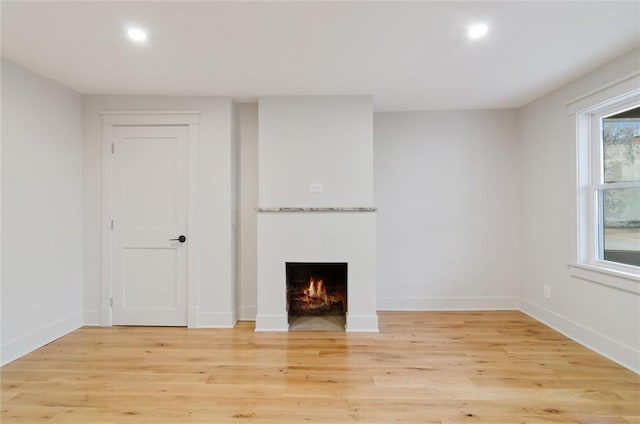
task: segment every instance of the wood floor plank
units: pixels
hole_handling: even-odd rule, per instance
[[[380,334],[322,332],[256,333],[251,322],[239,322],[234,329],[206,329],[123,327],[84,327],[1,368],[1,423],[299,423],[506,423],[579,423],[640,424],[640,377],[515,310],[490,312],[380,312]]]

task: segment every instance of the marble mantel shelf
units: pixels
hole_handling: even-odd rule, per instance
[[[274,208],[258,208],[255,210],[259,213],[275,213],[282,212],[286,213],[311,212],[347,212],[351,213],[358,212],[374,212],[378,209],[374,207],[278,207]]]

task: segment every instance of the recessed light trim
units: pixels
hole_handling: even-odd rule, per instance
[[[130,39],[136,42],[141,43],[146,41],[147,39],[147,33],[143,30],[139,28],[130,28],[127,32],[128,35]]]
[[[477,24],[469,25],[467,29],[467,34],[469,38],[469,39],[474,40],[481,38],[487,35],[489,29],[488,25],[481,23]]]

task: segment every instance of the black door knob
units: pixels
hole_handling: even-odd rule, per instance
[[[179,237],[174,239],[170,239],[170,241],[179,241],[180,243],[184,243],[186,241],[186,237],[184,235],[180,235]]]

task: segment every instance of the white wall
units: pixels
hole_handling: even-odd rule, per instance
[[[239,186],[239,255],[238,315],[240,320],[255,320],[257,296],[257,273],[256,269],[257,259],[257,214],[256,209],[258,205],[258,104],[240,104],[236,106],[238,116]]]
[[[259,207],[357,207],[373,206],[373,162],[371,145],[372,133],[372,98],[368,96],[285,96],[281,97],[264,97],[259,99],[260,144],[259,167]],[[310,183],[323,183],[324,192],[319,193],[309,193]]]
[[[449,112],[419,112],[375,113],[374,118],[375,196],[377,209],[377,239],[378,307],[382,310],[485,309],[514,308],[519,275],[518,180],[518,149],[515,111],[453,111]]]
[[[576,222],[571,202],[575,202],[575,141],[570,138],[570,122],[566,105],[570,101],[640,69],[640,50],[636,49],[620,58],[545,96],[521,108],[519,112],[519,134],[521,154],[521,218],[522,226],[520,242],[522,256],[521,289],[521,308],[534,317],[549,324],[580,342],[636,371],[640,371],[640,299],[638,295],[570,276],[567,265],[570,259],[572,236],[575,232]],[[551,289],[551,300],[543,297],[543,285],[549,285]]]
[[[2,63],[2,281],[2,364],[7,363],[79,327],[82,323],[82,150],[81,134],[82,100],[81,95],[4,59]]]
[[[102,140],[100,111],[115,110],[195,110],[200,112],[198,156],[198,212],[199,244],[197,285],[198,285],[197,325],[201,327],[230,327],[236,322],[235,291],[235,235],[233,229],[236,210],[234,203],[235,143],[232,132],[232,102],[229,98],[214,97],[112,96],[85,96],[83,123],[84,153],[83,158],[84,180],[84,268],[85,284],[84,289],[85,323],[99,325],[101,302],[107,302],[101,298],[101,276],[102,162]]]

